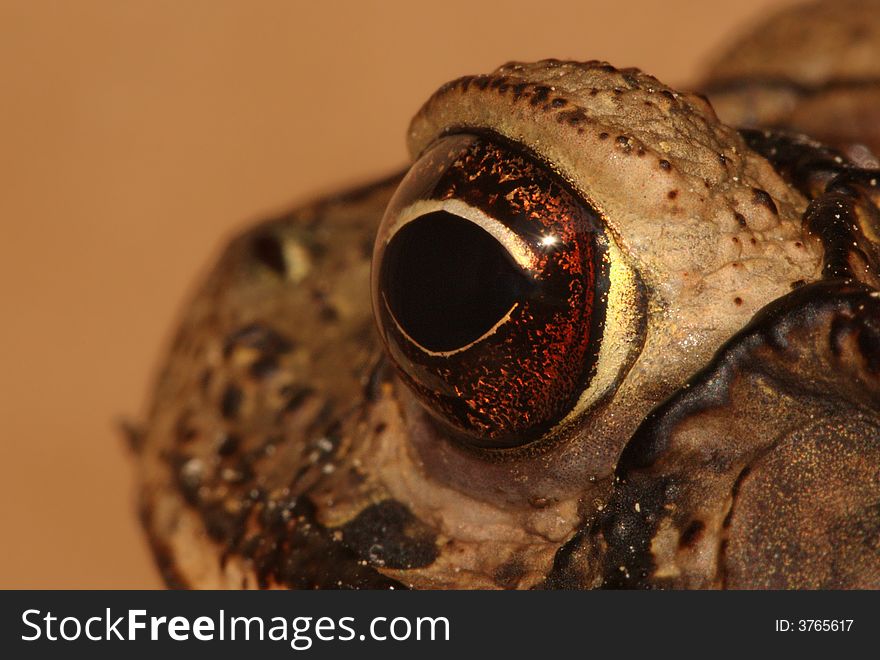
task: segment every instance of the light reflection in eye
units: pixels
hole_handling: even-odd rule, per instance
[[[540,240],[540,245],[543,247],[551,247],[555,245],[559,240],[558,236],[554,235],[544,235]]]

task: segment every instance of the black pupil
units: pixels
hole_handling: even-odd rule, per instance
[[[384,253],[380,274],[380,286],[391,312],[404,331],[422,347],[435,352],[444,352],[461,348],[480,338],[504,317],[528,286],[527,278],[506,249],[486,231],[474,223],[446,211],[437,211],[422,216],[408,223],[393,236]]]

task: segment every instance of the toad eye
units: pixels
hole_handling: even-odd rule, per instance
[[[608,243],[599,214],[562,180],[532,156],[515,147],[483,137],[457,134],[440,140],[413,165],[389,205],[378,234],[373,257],[372,288],[374,314],[386,349],[402,378],[426,409],[467,444],[487,448],[517,447],[543,437],[588,398],[600,356],[609,290]]]

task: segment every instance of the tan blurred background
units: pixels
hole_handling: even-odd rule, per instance
[[[144,409],[149,384],[176,315],[195,280],[233,228],[320,192],[389,172],[405,160],[404,135],[409,118],[436,87],[455,76],[486,71],[509,59],[602,58],[618,65],[636,65],[670,82],[688,82],[731,33],[788,0],[742,0],[722,2],[619,0],[364,2],[78,0],[74,2],[0,0],[0,283],[3,315],[0,325],[0,588],[151,588],[160,586],[135,518],[132,465],[115,424],[122,416],[137,417]]]

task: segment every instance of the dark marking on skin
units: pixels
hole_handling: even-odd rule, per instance
[[[564,107],[568,103],[566,99],[559,97],[553,98],[550,104],[552,108],[559,108]]]
[[[339,314],[337,310],[333,305],[327,304],[322,306],[320,312],[320,317],[322,321],[330,323],[335,322],[339,320]]]
[[[719,545],[716,563],[719,567],[724,565],[729,543],[729,539],[723,537]],[[723,589],[727,589],[727,581],[726,572],[721,571],[720,588]]]
[[[738,306],[742,305],[743,303],[743,299],[740,297],[738,296],[734,298],[734,303]]]
[[[252,377],[258,380],[262,380],[268,378],[278,371],[279,367],[278,357],[271,355],[267,355],[259,358],[250,365],[249,372]]]
[[[236,419],[242,402],[243,396],[242,390],[234,384],[229,384],[225,389],[221,398],[220,407],[221,414],[225,419],[229,420]]]
[[[506,76],[502,76],[493,79],[489,87],[496,89],[502,93],[506,91],[508,87],[507,83],[508,79]]]
[[[671,169],[671,164],[668,160],[664,159],[659,159],[659,167],[665,171],[670,171]]]
[[[682,533],[679,540],[679,548],[688,548],[693,546],[699,539],[705,528],[705,523],[700,520],[693,520],[685,529]]]
[[[287,275],[288,267],[281,241],[276,235],[269,233],[257,234],[252,240],[251,248],[254,258],[271,270],[283,277]]]
[[[534,87],[532,97],[529,102],[531,106],[536,106],[544,102],[548,99],[549,95],[552,90],[547,86],[542,85]]]
[[[678,192],[677,190],[670,190],[667,194],[668,199],[673,200],[677,198]]]
[[[518,101],[525,93],[528,87],[528,83],[516,83],[512,88],[514,101]]]
[[[598,134],[598,138],[601,140],[604,140],[608,138],[609,136],[609,134],[608,133],[603,131]]]
[[[321,406],[318,412],[306,428],[306,433],[322,432],[320,431],[336,423],[334,418],[335,412],[335,405],[333,401],[328,399]]]
[[[632,148],[629,137],[621,135],[617,137],[615,141],[618,147],[620,147],[624,152],[629,153]]]
[[[586,550],[589,546],[589,528],[585,526],[567,542],[557,550],[552,567],[540,588],[551,590],[574,590],[586,588],[585,581],[587,577],[581,568]]]
[[[285,385],[280,389],[280,395],[286,400],[283,406],[282,412],[287,413],[296,411],[305,401],[308,397],[314,394],[314,389],[307,386],[296,387]]]
[[[289,352],[293,347],[293,343],[269,327],[256,323],[245,326],[230,334],[226,340],[223,351],[224,357],[228,359],[232,354],[237,346],[242,346],[255,349],[265,355],[279,355]]]
[[[578,109],[561,111],[557,115],[557,121],[561,123],[567,123],[570,125],[575,126],[588,120],[587,116],[579,107]]]
[[[778,215],[778,209],[773,199],[765,190],[757,188],[752,188],[754,201],[770,210],[774,215]]]
[[[431,565],[437,557],[439,553],[434,532],[417,519],[406,506],[395,500],[388,499],[370,506],[360,512],[355,519],[345,524],[341,529],[345,546],[351,549],[358,557],[372,565],[398,569],[422,568]]]
[[[497,586],[506,589],[512,589],[516,587],[522,577],[526,574],[526,570],[522,562],[513,559],[497,567],[493,574],[493,580]]]
[[[371,589],[406,588],[398,582],[380,574],[370,567],[362,565],[352,551],[334,538],[332,533],[318,522],[314,505],[306,497],[289,497],[267,502],[260,502],[258,518],[266,533],[240,540],[238,552],[254,563],[260,586],[265,587],[275,582],[294,589]]]
[[[744,479],[747,478],[751,471],[751,469],[747,464],[740,472],[735,480],[731,489],[731,494],[730,496],[731,502],[735,502]],[[731,506],[722,522],[722,529],[728,529],[731,523],[733,514],[733,506]]]
[[[650,586],[649,579],[655,569],[654,560],[650,545],[660,521],[666,515],[662,505],[667,501],[669,481],[659,478],[651,483],[647,490],[628,488],[625,477],[620,477],[614,493],[620,495],[612,500],[597,526],[608,545],[603,564],[603,588],[644,588]]]
[[[227,457],[233,455],[238,451],[240,444],[240,438],[235,434],[231,434],[227,433],[222,435],[216,449],[217,454],[223,457]]]

